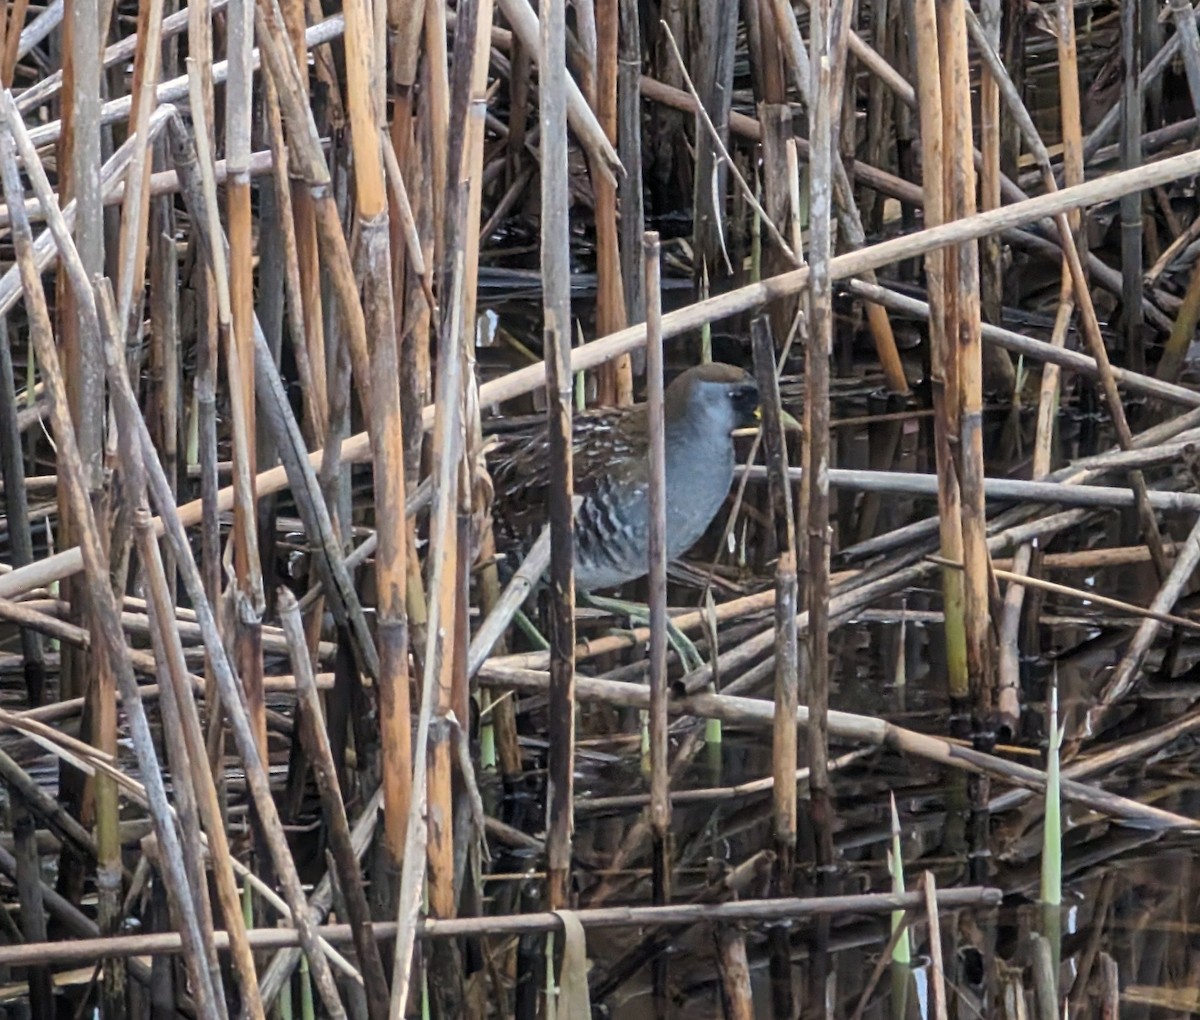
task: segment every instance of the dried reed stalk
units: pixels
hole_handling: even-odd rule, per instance
[[[21,148],[27,171],[35,179],[41,166],[31,146],[20,146],[20,117],[7,92],[0,97],[0,168],[5,196],[13,210],[13,234],[30,318],[31,336],[50,398],[50,407],[59,456],[59,476],[68,498],[73,519],[79,528],[80,547],[85,563],[85,584],[95,634],[124,697],[135,748],[151,799],[157,834],[164,850],[163,863],[174,898],[182,933],[189,946],[189,975],[200,1016],[219,1017],[218,994],[202,961],[206,958],[203,937],[182,861],[182,852],[172,821],[150,727],[138,695],[137,684],[122,635],[114,597],[108,578],[108,568],[87,487],[86,478],[39,275],[33,261],[32,234],[22,214],[24,197],[17,164],[17,148]],[[59,245],[71,245],[64,231]],[[89,329],[99,338],[94,318]]]
[[[829,621],[831,531],[828,471],[830,460],[830,379],[834,332],[830,262],[833,255],[833,165],[838,160],[835,124],[839,120],[840,90],[835,90],[836,64],[841,63],[839,29],[848,19],[843,11],[837,14],[828,0],[819,0],[811,6],[814,48],[811,84],[810,131],[809,330],[805,366],[805,465],[810,475],[801,490],[800,514],[805,535],[805,596],[810,622],[807,638],[807,699],[810,709],[807,730],[807,748],[810,773],[810,814],[816,835],[816,866],[827,869],[833,865],[831,792],[828,775],[828,733],[826,727],[830,688]]]
[[[412,794],[412,744],[408,657],[406,480],[392,271],[380,129],[375,98],[371,93],[373,47],[369,4],[353,0],[344,6],[347,28],[347,78],[363,273],[365,319],[371,342],[372,389],[369,410],[373,443],[373,474],[378,545],[375,560],[379,670],[379,715],[383,760],[385,840],[391,867],[398,870],[403,859]],[[372,1020],[378,1020],[375,1000],[387,986],[368,989],[368,999]],[[348,844],[338,849],[340,866],[344,868]]]
[[[985,473],[983,451],[983,378],[978,249],[974,241],[965,241],[946,257],[958,261],[946,278],[953,283],[955,293],[945,338],[954,361],[955,402],[947,409],[955,423],[953,433],[958,438],[957,463],[960,491],[964,573],[964,616],[968,680],[979,717],[986,718],[994,705],[994,668],[990,648],[989,564],[986,546]],[[973,145],[971,97],[964,4],[948,0],[937,5],[946,155],[944,209],[950,219],[963,219],[975,212],[976,177]]]
[[[667,485],[665,461],[664,366],[661,327],[661,247],[657,232],[646,233],[644,242],[647,339],[646,354],[647,398],[649,433],[649,502],[648,529],[650,637],[649,660],[651,698],[649,711],[650,817],[654,843],[653,872],[653,902],[660,904],[670,901],[672,885],[672,861],[668,723],[667,710],[668,691],[667,580]],[[656,983],[661,983],[662,975],[656,973]]]
[[[866,742],[967,771],[987,775],[1034,790],[1044,789],[1045,772],[967,748],[951,741],[911,731],[879,719],[831,710],[828,715],[830,735],[836,738]],[[1164,828],[1195,828],[1195,821],[1179,814],[1134,801],[1091,786],[1064,780],[1062,797],[1114,817],[1140,821]],[[718,718],[728,723],[762,726],[773,726],[774,704],[763,699],[704,693],[672,699],[670,710],[673,715]],[[645,709],[649,701],[649,690],[645,685],[581,677],[576,677],[576,696],[580,700]],[[545,692],[550,681],[546,673],[486,665],[480,673],[481,683]],[[797,724],[807,724],[808,709],[802,705],[797,712]]]
[[[959,481],[951,449],[951,438],[955,434],[953,409],[957,406],[957,380],[949,360],[948,311],[952,290],[948,285],[947,250],[933,248],[926,253],[925,262],[930,317],[929,334],[935,436],[934,441],[938,479],[938,512],[941,553],[946,558],[960,563],[963,549]],[[949,216],[945,191],[946,173],[941,56],[938,44],[938,18],[935,0],[916,0],[914,7],[914,33],[917,44],[917,79],[922,147],[924,208],[925,224],[934,229],[944,224]],[[955,571],[943,570],[942,586],[948,686],[951,696],[964,700],[969,694],[963,577]]]
[[[326,729],[297,603],[291,592],[284,588],[280,590],[279,607],[281,622],[292,643],[297,692],[304,709],[299,712],[308,757],[312,762],[329,828],[329,836],[342,894],[345,899],[348,919],[355,934],[354,943],[364,978],[368,1017],[374,1020],[387,1016],[389,994],[380,953],[373,931],[362,875],[352,842],[351,831]]]
[[[616,331],[627,325],[626,304],[622,274],[622,256],[618,223],[618,182],[604,169],[592,170],[596,238],[596,260],[597,282],[596,329],[601,336]],[[595,0],[595,18],[596,46],[594,105],[597,121],[614,151],[618,140],[618,99],[617,95],[619,34],[618,0]],[[625,355],[607,364],[600,375],[600,403],[612,406],[630,405],[633,395],[632,365],[629,356]]]
[[[543,346],[551,477],[548,512],[551,533],[550,688],[549,752],[547,766],[547,902],[552,910],[568,907],[573,827],[575,722],[574,669],[574,605],[575,601],[573,496],[569,212],[567,132],[569,76],[566,71],[565,3],[561,0],[551,0],[542,7],[538,53],[539,77],[539,121],[541,133],[541,250],[543,286]],[[501,4],[510,18],[509,5]]]

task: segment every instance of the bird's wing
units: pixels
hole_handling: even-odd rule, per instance
[[[523,544],[531,540],[547,519],[547,504],[551,478],[548,425],[543,423],[531,432],[504,436],[488,456],[495,489],[494,514],[500,537]],[[600,409],[573,414],[574,495],[586,498],[594,493],[614,463],[623,462],[635,470],[645,470],[646,456],[645,429],[640,427],[640,408]]]

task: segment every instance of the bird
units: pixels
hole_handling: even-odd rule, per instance
[[[573,414],[572,447],[575,497],[574,568],[576,590],[584,593],[614,588],[648,574],[650,460],[648,404],[643,403],[621,408],[599,408]],[[702,536],[724,502],[733,481],[735,464],[733,432],[756,422],[760,392],[753,376],[735,365],[710,362],[686,370],[673,379],[664,392],[666,495],[666,553],[668,561],[678,558]],[[494,491],[493,518],[498,549],[527,550],[546,521],[551,472],[548,425],[543,424],[531,434],[503,438],[489,456]]]

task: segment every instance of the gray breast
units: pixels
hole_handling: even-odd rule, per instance
[[[649,501],[648,464],[642,469],[631,472],[618,481],[608,475],[582,499],[576,513],[574,564],[577,590],[586,591],[614,587],[647,574]],[[688,551],[707,529],[724,502],[732,483],[734,464],[733,442],[727,431],[720,425],[706,429],[685,429],[668,436],[666,455],[667,511],[667,556],[670,561]]]
[[[732,440],[726,435],[721,441],[706,444],[689,443],[668,452],[667,481],[669,496],[667,508],[667,554],[669,559],[674,559],[686,552],[704,533],[724,502],[733,480],[734,456]]]

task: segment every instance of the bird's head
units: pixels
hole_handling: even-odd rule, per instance
[[[667,420],[686,420],[694,427],[708,426],[727,434],[756,422],[759,405],[759,390],[755,379],[743,369],[723,363],[708,363],[687,370],[674,379],[667,388],[664,400]]]

